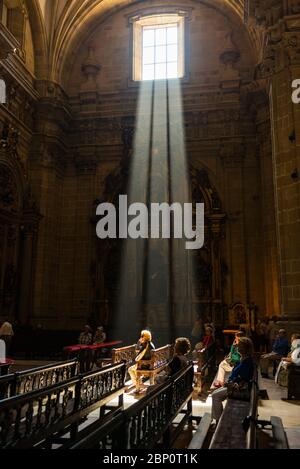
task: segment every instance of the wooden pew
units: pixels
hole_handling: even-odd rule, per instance
[[[280,417],[271,416],[270,423],[272,427],[273,441],[273,445],[274,449],[289,449],[289,447],[286,433],[285,433],[282,421]]]
[[[197,449],[203,449],[207,440],[208,436],[208,434],[211,424],[211,414],[209,413],[205,413],[201,419],[200,423],[188,447],[188,449],[194,450]]]
[[[209,449],[246,449],[249,444],[249,447],[255,446],[256,442],[256,423],[258,400],[258,378],[257,367],[254,368],[253,381],[249,398],[250,401],[228,398],[225,408],[219,421],[211,442]]]
[[[292,364],[289,366],[288,375],[288,393],[287,398],[290,400],[294,398],[296,399],[300,399],[300,366],[299,366]]]
[[[160,348],[151,351],[151,360],[140,360],[137,365],[138,366],[137,371],[137,377],[143,376],[147,376],[150,380],[150,384],[153,385],[155,384],[155,379],[156,375],[162,371],[169,363],[173,356],[174,346],[172,345],[167,345]]]
[[[125,375],[126,367],[124,363],[106,367],[98,371],[76,376],[71,379],[40,390],[33,391],[6,399],[0,402],[0,448],[21,448],[42,447],[51,448],[53,443],[65,441],[66,435],[70,434],[69,439],[75,439],[82,419],[96,409],[100,409],[99,419],[104,416],[107,404],[116,397],[120,398],[118,407],[123,407],[123,394],[125,382]]]
[[[169,449],[186,423],[192,417],[192,397],[193,375],[193,366],[189,365],[164,383],[156,387],[144,397],[124,411],[116,411],[103,419],[103,421],[94,424],[87,430],[80,431],[75,441],[62,448],[64,449],[141,449],[153,449],[160,441],[164,448]],[[171,427],[174,420],[181,412],[184,417],[174,432]]]
[[[126,363],[127,367],[131,366],[135,363],[136,351],[136,344],[135,344],[124,347],[118,348],[114,348],[112,351],[112,363],[119,363],[123,361]]]
[[[75,376],[79,373],[79,362],[76,360],[68,360],[70,361],[60,362],[31,369],[0,377],[0,399],[12,397],[19,394],[23,394],[32,391],[42,389],[51,385],[65,381]]]

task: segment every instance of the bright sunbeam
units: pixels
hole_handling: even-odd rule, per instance
[[[133,152],[130,170],[130,177],[128,187],[128,204],[137,203],[145,204],[149,209],[148,232],[144,238],[128,239],[124,242],[121,270],[121,288],[118,311],[115,327],[117,334],[129,343],[136,340],[141,328],[149,327],[153,333],[156,346],[170,342],[192,323],[193,283],[194,275],[190,251],[186,250],[184,232],[181,239],[164,239],[151,236],[153,225],[150,208],[151,204],[174,203],[183,204],[191,202],[185,148],[185,139],[182,112],[182,100],[179,80],[142,81],[140,92]],[[175,219],[171,217],[171,234]],[[167,227],[162,226],[161,230]]]

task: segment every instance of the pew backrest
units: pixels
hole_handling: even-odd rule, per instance
[[[60,362],[49,365],[15,373],[16,379],[16,395],[44,388],[70,379],[79,374],[79,363],[76,359],[64,362]]]
[[[137,352],[136,351],[136,344],[135,344],[124,347],[116,348],[115,347],[112,351],[112,364],[119,363],[122,361],[126,362],[127,366],[128,367],[134,364]]]
[[[235,398],[228,398],[227,403],[218,424],[210,445],[209,449],[245,449],[248,447],[255,447],[256,441],[256,422],[258,399],[258,377],[257,368],[255,365],[253,376],[251,390],[248,401]]]
[[[155,350],[151,350],[151,359],[149,360],[140,360],[138,363],[138,368],[142,368],[145,364],[146,365],[148,370],[153,371],[161,368],[167,365],[172,358],[173,354],[174,346],[172,345],[166,345]]]
[[[124,390],[126,368],[125,363],[109,366],[99,371],[76,376],[64,382],[56,384],[46,388],[29,392],[25,394],[2,400],[0,404],[0,448],[29,448],[43,441],[58,431],[62,431],[73,424],[79,425],[81,419],[94,410],[104,405],[113,398],[122,394]]]
[[[71,449],[139,449],[137,448],[149,449],[153,448],[158,441],[163,438],[175,418],[187,404],[186,419],[190,417],[192,413],[191,403],[192,397],[193,369],[193,365],[188,365],[166,382],[154,388],[140,400],[125,410],[113,413],[111,416],[106,416],[102,422],[96,423],[87,431],[83,430],[78,436],[78,440],[67,447]]]
[[[79,363],[76,359],[63,362],[58,362],[53,364],[26,370],[7,375],[3,377],[0,377],[0,399],[8,398],[17,395],[45,388],[52,385],[60,383],[78,375],[79,371]]]

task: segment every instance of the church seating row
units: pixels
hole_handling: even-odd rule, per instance
[[[210,442],[211,433],[209,434],[211,427],[211,413],[205,413],[201,420],[196,432],[190,442],[189,449],[245,449],[248,447],[255,447],[256,437],[256,424],[258,400],[258,385],[257,387],[258,377],[257,368],[255,368],[250,396],[248,400],[228,398],[226,405],[216,429]]]
[[[123,449],[154,449],[159,442],[163,448],[170,449],[173,443],[182,430],[187,421],[192,418],[193,367],[192,363],[171,378],[167,382],[155,387],[139,401],[125,410],[119,410],[106,416],[102,422],[97,422],[87,430],[83,430],[79,433],[76,441],[66,445],[65,449],[108,449],[112,450]],[[172,429],[172,423],[179,414],[183,417],[176,429]]]
[[[151,351],[151,356],[150,360],[141,360],[138,362],[137,373],[137,377],[144,376],[150,378],[150,384],[153,385],[155,384],[155,379],[156,375],[160,373],[168,364],[173,357],[174,349],[174,345],[167,345]]]
[[[151,351],[151,356],[150,360],[141,360],[138,362],[137,375],[149,377],[151,385],[153,385],[155,381],[155,376],[165,368],[171,359],[173,355],[174,347],[173,345],[167,345]],[[135,359],[137,354],[136,349],[136,344],[134,344],[129,346],[115,349],[112,350],[112,363],[116,363],[121,361],[125,361],[128,368],[134,364],[135,364]]]
[[[0,377],[0,400],[15,396],[15,395],[22,394],[32,391],[41,389],[67,380],[75,376],[79,373],[79,362],[76,360],[68,360],[70,361],[60,362],[19,372]]]
[[[255,368],[249,401],[240,399],[228,398],[225,408],[211,440],[209,442],[209,431],[211,427],[211,415],[207,413],[202,418],[199,426],[189,446],[189,449],[200,449],[204,448],[215,449],[255,449],[259,447],[258,436],[258,429],[263,428],[271,427],[272,431],[272,447],[276,449],[287,449],[288,445],[287,438],[283,427],[282,420],[278,417],[271,417],[270,421],[258,420],[258,401],[259,397],[258,378],[258,371],[256,366]]]
[[[258,374],[257,367],[255,367],[249,400],[244,400],[236,398],[228,398],[225,408],[219,421],[211,442],[209,449],[247,449],[247,447],[252,448],[256,446],[256,425],[258,401],[259,390],[258,389]]]
[[[291,364],[289,368],[288,377],[288,399],[290,400],[294,398],[296,399],[300,399],[300,366],[298,365]]]
[[[95,410],[100,409],[99,419],[104,416],[107,404],[114,398],[118,398],[118,407],[123,407],[123,391],[124,393],[126,367],[124,363],[106,367],[98,371],[76,376],[70,379],[39,390],[32,391],[24,394],[5,399],[0,402],[0,448],[4,449],[8,448],[29,448],[39,446],[50,448],[55,440],[63,438],[69,434],[69,438],[75,438],[82,420],[89,414]]]

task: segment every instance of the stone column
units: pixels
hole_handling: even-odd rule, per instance
[[[294,104],[292,100],[292,81],[300,78],[300,15],[296,14],[291,10],[286,12],[288,16],[282,16],[281,22],[269,29],[267,33],[268,40],[264,55],[264,60],[259,68],[260,76],[268,79],[271,109],[271,118],[273,149],[273,167],[275,191],[276,217],[279,258],[279,266],[281,286],[281,312],[284,318],[300,316],[300,180],[299,176],[300,168],[300,104]]]

